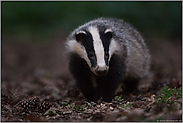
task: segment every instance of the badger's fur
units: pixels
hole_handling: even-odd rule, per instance
[[[69,35],[67,39],[66,46],[68,51],[69,59],[69,69],[76,81],[76,83],[84,95],[88,100],[95,101],[101,98],[105,101],[110,101],[112,98],[120,82],[122,82],[124,86],[126,91],[130,92],[137,88],[139,81],[146,77],[149,71],[150,61],[150,56],[147,48],[142,37],[139,32],[127,23],[122,20],[110,18],[100,18],[89,22],[81,26],[76,29]]]

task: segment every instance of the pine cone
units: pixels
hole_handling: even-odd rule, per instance
[[[36,109],[38,105],[38,104],[40,101],[41,100],[37,97],[34,97],[30,98],[26,100],[21,101],[17,104],[20,106],[25,109],[30,109],[28,110],[32,109]]]
[[[51,104],[46,102],[44,102],[40,103],[40,105],[38,107],[38,111],[41,112],[47,111],[51,106]]]

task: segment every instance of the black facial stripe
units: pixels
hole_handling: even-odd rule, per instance
[[[91,33],[87,31],[84,31],[87,33],[87,37],[86,35],[85,39],[82,40],[82,44],[83,44],[85,48],[89,59],[91,63],[91,67],[95,67],[97,65],[97,61],[94,49],[93,43],[93,39]],[[92,56],[90,55],[93,54]]]
[[[109,65],[108,58],[109,60],[108,53],[109,55],[109,50],[110,40],[112,39],[110,39],[106,36],[104,32],[106,31],[104,29],[103,31],[99,31],[100,37],[100,38],[102,41],[104,48],[105,55],[104,56],[105,61],[106,65]]]

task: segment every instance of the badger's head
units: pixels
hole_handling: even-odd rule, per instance
[[[73,40],[69,40],[67,43],[69,50],[69,51],[77,53],[78,55],[86,61],[89,66],[91,70],[94,74],[99,76],[103,76],[107,74],[109,69],[109,65],[110,59],[113,54],[117,48],[117,45],[113,37],[113,31],[109,28],[103,28],[105,27],[100,28],[95,26],[90,26],[87,28],[81,29],[77,31],[74,32],[73,36]]]

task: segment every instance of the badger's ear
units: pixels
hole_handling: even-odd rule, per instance
[[[80,31],[75,34],[76,39],[78,42],[82,42],[87,35],[88,34],[84,31]]]
[[[106,37],[109,39],[111,39],[113,35],[112,30],[110,29],[106,29],[105,32]]]

